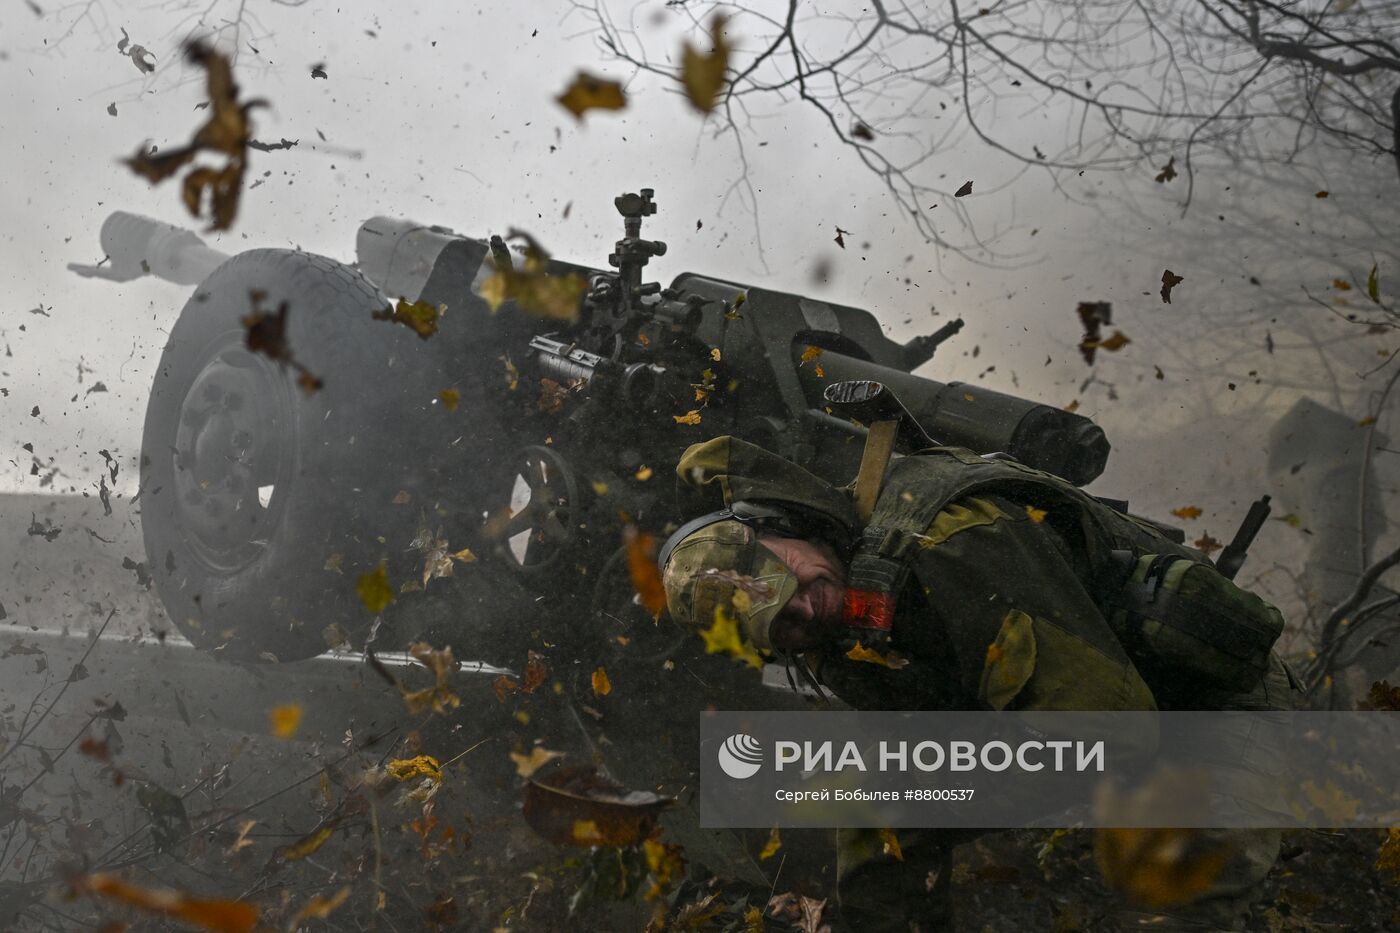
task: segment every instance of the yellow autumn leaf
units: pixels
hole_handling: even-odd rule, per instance
[[[728,65],[730,47],[723,33],[726,17],[718,13],[712,20],[709,32],[712,40],[711,50],[708,54],[702,53],[687,41],[683,46],[680,78],[687,97],[695,108],[706,115],[714,111],[725,82],[725,75]]]
[[[1094,852],[1101,874],[1109,887],[1122,893],[1130,902],[1151,909],[1159,910],[1191,902],[1212,887],[1232,852],[1227,846],[1217,845],[1201,848],[1200,830],[1169,828],[1100,828],[1095,831]]]
[[[286,740],[295,736],[303,716],[303,707],[298,703],[289,703],[275,706],[268,710],[271,733],[277,738]]]
[[[1038,524],[1042,523],[1048,514],[1046,510],[1040,509],[1027,505],[1025,510],[1029,518],[1033,523]]]
[[[743,916],[744,928],[745,933],[764,933],[766,926],[766,922],[764,919],[763,911],[757,906],[750,906],[745,909]]]
[[[314,830],[296,842],[288,846],[281,851],[282,858],[289,861],[301,860],[315,853],[334,834],[335,824],[329,823]]]
[[[426,340],[437,332],[441,315],[445,309],[445,305],[436,306],[424,301],[409,302],[401,296],[395,305],[372,313],[372,319],[402,324],[417,333],[420,338]]]
[[[595,494],[601,497],[607,495],[609,488],[607,484],[600,481],[594,480],[590,483]]]
[[[647,481],[652,477],[654,470],[648,466],[643,466],[634,473],[634,478],[639,481]]]
[[[599,77],[580,71],[565,91],[556,97],[556,101],[573,115],[580,122],[588,110],[620,110],[626,107],[626,95],[622,86],[619,82]]]
[[[700,631],[707,653],[721,653],[745,662],[755,669],[763,669],[763,659],[746,643],[742,640],[736,619],[726,611],[725,606],[715,606],[714,621],[710,628]]]
[[[1063,406],[1062,410],[1069,413],[1074,413],[1079,409],[1080,403],[1078,398]]]
[[[825,378],[826,374],[823,366],[817,363],[814,367],[814,374],[819,378]]]
[[[442,390],[439,394],[439,398],[442,402],[445,409],[449,412],[455,412],[459,406],[461,394],[457,389],[450,388]]]
[[[1375,867],[1382,878],[1392,885],[1400,885],[1400,828],[1392,827],[1387,830],[1387,835],[1378,852]]]
[[[816,346],[808,345],[800,355],[800,366],[816,359],[823,353],[822,349]]]
[[[607,839],[595,820],[574,820],[571,833],[572,839],[576,845],[601,845],[606,843]]]
[[[1170,510],[1170,514],[1184,520],[1191,520],[1199,517],[1202,513],[1202,509],[1195,506],[1185,506],[1183,507]]]
[[[394,590],[388,579],[386,563],[381,562],[374,571],[357,577],[356,591],[362,603],[371,614],[378,615],[394,600]]]
[[[600,696],[607,696],[612,690],[612,686],[606,670],[600,665],[591,676],[591,685],[594,693]]]
[[[1110,351],[1117,351],[1133,341],[1120,331],[1115,330],[1109,338],[1099,341],[1093,343],[1099,349]]]
[[[477,560],[476,555],[468,548],[464,548],[449,555],[452,559],[462,563],[471,563]]]
[[[871,663],[897,670],[905,667],[910,663],[907,659],[900,657],[892,652],[885,654],[864,646],[858,641],[846,654],[847,658],[853,661]]]
[[[778,852],[782,845],[779,827],[775,826],[770,830],[770,835],[759,855],[760,860],[766,860],[770,858]]]
[[[710,352],[710,356],[712,360],[717,362],[721,360],[721,350],[718,348],[712,348]]]
[[[674,421],[678,424],[697,425],[701,423],[701,417],[699,409],[693,409],[683,415],[678,415],[672,416]]]
[[[887,828],[883,828],[878,831],[882,844],[884,854],[892,857],[897,861],[903,861],[903,854],[902,849],[895,834],[892,829]]]
[[[427,777],[435,783],[441,783],[443,776],[440,762],[434,757],[427,755],[420,755],[410,759],[401,759],[391,760],[386,767],[387,772],[393,777],[400,781],[409,780],[416,777]]]
[[[514,763],[518,775],[523,778],[528,778],[550,761],[563,757],[564,753],[549,750],[539,746],[535,746],[528,755],[512,752],[508,755]]]

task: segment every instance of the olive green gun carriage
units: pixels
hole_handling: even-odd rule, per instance
[[[623,541],[625,524],[659,537],[687,514],[674,483],[674,466],[688,444],[730,433],[780,452],[830,480],[846,483],[859,465],[863,427],[825,411],[821,392],[833,380],[868,379],[889,386],[933,439],[983,452],[999,451],[1082,485],[1101,473],[1110,447],[1102,431],[1087,418],[988,389],[913,375],[962,321],[902,344],[888,339],[872,312],[714,276],[680,273],[668,287],[642,280],[649,259],[665,255],[665,243],[641,238],[642,219],[657,210],[650,188],[614,199],[626,229],[603,268],[550,260],[550,274],[578,274],[588,282],[573,323],[532,316],[510,301],[493,312],[478,291],[494,270],[491,241],[379,216],[358,228],[354,263],[287,249],[253,249],[230,257],[207,246],[192,231],[118,212],[102,225],[103,265],[75,271],[121,281],[149,274],[195,289],[171,329],[157,369],[145,417],[139,504],[151,576],[173,622],[192,643],[233,659],[291,660],[316,654],[344,635],[362,641],[372,620],[356,593],[356,579],[382,564],[397,595],[384,620],[419,630],[444,630],[461,655],[517,663],[528,641],[626,643],[633,658],[664,658],[677,633],[652,624],[634,600]],[[299,364],[324,383],[318,391],[303,391],[293,367],[247,348],[246,316],[286,304],[286,345]],[[381,316],[384,308],[402,298],[442,309],[438,332],[427,339]],[[453,593],[449,608],[412,617],[436,593]],[[453,578],[422,581],[429,565]]]

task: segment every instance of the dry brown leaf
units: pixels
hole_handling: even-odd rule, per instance
[[[888,828],[883,828],[878,831],[882,844],[882,849],[884,854],[892,857],[897,861],[903,861],[904,858],[901,846],[893,830]]]
[[[254,100],[240,104],[229,59],[200,42],[186,46],[187,59],[207,70],[207,92],[211,104],[209,120],[198,129],[188,145],[159,153],[149,153],[144,146],[124,162],[132,170],[154,184],[169,178],[191,162],[201,150],[225,156],[223,168],[193,168],[183,182],[182,199],[193,217],[201,217],[205,192],[209,194],[210,230],[225,230],[230,227],[237,213],[246,166],[247,147],[253,133],[248,114],[255,108],[266,105],[266,101]]]
[[[254,290],[250,292],[252,310],[249,315],[241,317],[240,322],[245,329],[245,346],[250,352],[262,354],[297,371],[299,386],[309,394],[321,388],[324,384],[293,356],[287,337],[289,302],[281,302],[275,312],[264,310],[261,306],[266,297],[264,292]]]
[[[1162,285],[1160,292],[1161,297],[1164,303],[1171,303],[1171,292],[1174,287],[1184,281],[1184,277],[1172,273],[1171,270],[1164,270],[1161,281]]]
[[[1202,513],[1202,509],[1195,506],[1186,506],[1170,510],[1170,514],[1184,520],[1192,520],[1199,517]]]
[[[676,424],[697,425],[701,423],[701,415],[699,409],[693,409],[683,415],[676,415],[672,416]]]
[[[590,110],[620,110],[625,108],[627,103],[625,91],[619,82],[599,77],[580,71],[565,91],[556,97],[556,101],[573,115],[575,119],[581,121],[584,114]]]
[[[803,365],[816,359],[822,354],[823,350],[819,347],[808,345],[804,350],[800,356],[800,360],[799,365]]]
[[[400,686],[402,696],[410,713],[420,713],[429,709],[441,715],[460,706],[461,700],[451,689],[451,677],[458,666],[450,646],[439,650],[424,642],[415,642],[409,646],[409,653],[422,665],[434,675],[434,686],[410,692]]]
[[[128,883],[109,873],[95,873],[78,878],[73,884],[74,892],[98,895],[149,912],[176,919],[218,933],[253,933],[259,918],[259,911],[256,906],[245,902],[225,899],[204,899],[168,889],[144,888]]]
[[[1203,534],[1200,538],[1193,542],[1193,546],[1208,556],[1215,551],[1221,549],[1222,545],[1221,542],[1214,538],[1208,532]]]
[[[724,35],[727,18],[721,14],[716,14],[712,20],[709,31],[712,41],[711,50],[708,54],[702,53],[687,41],[683,44],[680,78],[686,95],[691,104],[702,113],[709,114],[715,110],[726,81],[725,74],[728,67],[730,47]]]
[[[1177,173],[1174,167],[1174,156],[1170,156],[1168,162],[1159,172],[1155,177],[1155,182],[1160,183],[1168,182],[1177,177]]]

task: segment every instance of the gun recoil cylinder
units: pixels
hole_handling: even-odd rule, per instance
[[[1102,473],[1111,447],[1103,431],[1089,419],[1049,406],[962,382],[943,383],[828,350],[819,359],[824,375],[818,377],[816,365],[799,365],[799,347],[795,347],[792,359],[811,407],[822,411],[826,406],[823,393],[829,384],[851,380],[871,380],[887,385],[929,435],[940,444],[965,447],[982,454],[1002,451],[1030,467],[1052,473],[1078,485],[1084,485]]]

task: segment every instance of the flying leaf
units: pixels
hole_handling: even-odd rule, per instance
[[[390,776],[401,782],[419,777],[426,777],[434,783],[440,783],[443,779],[440,762],[434,757],[427,755],[420,755],[413,758],[392,760],[387,763],[386,770]]]
[[[1102,874],[1109,887],[1122,892],[1129,901],[1153,909],[1163,909],[1190,902],[1211,888],[1228,858],[1229,850],[1219,846],[1202,850],[1194,844],[1200,837],[1200,830],[1163,828],[1151,829],[1127,828],[1101,828],[1095,831],[1095,855]]]
[[[1330,192],[1326,190],[1321,190],[1315,193],[1315,198],[1322,199],[1328,198],[1330,196]]]
[[[526,693],[532,693],[545,682],[548,676],[548,667],[542,655],[534,650],[527,650],[527,661],[522,689]]]
[[[520,310],[535,317],[572,323],[578,317],[580,301],[587,288],[587,279],[575,273],[556,275],[547,272],[549,255],[530,234],[512,228],[507,234],[507,239],[524,239],[525,254],[521,269],[516,269],[504,239],[494,235],[490,241],[495,270],[480,286],[479,293],[494,313],[507,301],[513,301]]]
[[[1368,297],[1375,303],[1380,303],[1379,294],[1378,265],[1374,264],[1368,275],[1366,289]]]
[[[240,322],[245,329],[245,346],[250,352],[259,353],[298,372],[298,381],[303,390],[309,394],[321,388],[324,384],[293,356],[287,337],[289,302],[282,301],[274,313],[261,308],[267,293],[254,289],[250,293],[251,313],[240,318]]]
[[[1164,303],[1171,303],[1171,292],[1174,287],[1184,281],[1184,277],[1176,275],[1169,270],[1164,270],[1161,281],[1162,283],[1160,294]]]
[[[1199,517],[1202,513],[1202,509],[1195,506],[1186,506],[1170,510],[1170,514],[1184,520],[1191,520]]]
[[[72,883],[75,893],[98,895],[148,912],[175,919],[218,933],[253,933],[259,918],[258,907],[245,902],[225,899],[204,899],[168,889],[144,888],[130,884],[109,873],[95,873],[80,877]]]
[[[696,425],[701,424],[701,415],[699,409],[693,409],[683,415],[672,415],[673,419],[677,424]]]
[[[847,231],[837,226],[834,241],[839,248],[846,249],[844,238],[845,235],[849,235],[851,231]]]
[[[1400,711],[1400,685],[1393,686],[1386,680],[1372,682],[1366,699],[1358,704],[1358,709],[1365,710],[1377,710]]]
[[[288,925],[288,929],[297,930],[308,920],[317,919],[324,920],[347,900],[352,890],[350,886],[345,886],[328,898],[317,895],[313,895],[307,902],[292,918]]]
[[[338,824],[334,822],[327,822],[293,843],[279,850],[277,854],[282,859],[289,861],[297,861],[308,857],[313,854],[331,838]]]
[[[819,347],[808,345],[801,354],[799,365],[803,365],[816,359],[821,356],[823,350]]]
[[[724,35],[726,16],[717,13],[711,21],[709,32],[712,38],[712,46],[709,55],[700,52],[688,41],[683,44],[680,77],[685,93],[691,104],[702,113],[708,114],[714,111],[725,82],[725,73],[728,66],[730,47]]]
[[[445,409],[449,412],[455,412],[459,406],[461,395],[460,391],[454,388],[451,388],[440,391],[439,398],[442,402]]]
[[[641,481],[646,481],[650,479],[655,471],[649,466],[641,466],[634,474],[634,479]]]
[[[1049,513],[1045,510],[1028,505],[1024,507],[1028,517],[1034,524],[1041,524]]]
[[[1112,315],[1112,307],[1110,302],[1078,302],[1077,313],[1084,331],[1079,347],[1085,362],[1091,365],[1094,363],[1096,351],[1101,345],[1102,326],[1111,323]]]
[[[901,846],[893,830],[888,828],[882,828],[877,831],[882,843],[883,854],[893,857],[896,861],[903,861],[904,858]]]
[[[597,773],[591,766],[558,768],[542,776],[529,778],[525,788],[523,814],[527,824],[546,840],[558,845],[585,846],[635,846],[651,835],[660,812],[674,802],[673,798],[663,797],[650,792],[630,791]]]
[[[1097,343],[1097,348],[1108,351],[1116,351],[1132,342],[1129,338],[1119,330],[1115,330],[1109,338],[1102,340]]]
[[[759,855],[759,860],[766,860],[776,854],[780,849],[782,845],[780,831],[779,827],[775,826],[771,829],[769,837]]]
[[[285,740],[292,738],[297,732],[303,716],[303,707],[298,703],[289,703],[275,706],[268,710],[268,715],[271,733],[277,738]]]
[[[552,760],[564,757],[564,753],[546,749],[541,746],[534,746],[529,755],[512,752],[508,755],[514,763],[518,775],[523,778],[529,778],[537,771]]]
[[[629,525],[623,530],[630,579],[643,607],[655,618],[666,609],[666,594],[656,562],[657,542],[653,535]]]
[[[973,182],[969,180],[966,182],[955,191],[954,196],[960,198],[971,194],[973,190]]]
[[[254,100],[240,104],[229,59],[199,42],[186,46],[187,59],[207,69],[207,92],[212,104],[210,119],[199,128],[187,146],[153,154],[144,145],[124,164],[153,184],[165,180],[193,161],[201,150],[225,156],[226,160],[222,168],[192,168],[183,183],[182,200],[192,216],[201,218],[205,192],[209,193],[210,230],[226,230],[231,226],[237,212],[246,165],[247,147],[253,132],[248,116],[255,107],[266,106],[266,101]]]
[[[1331,283],[1333,288],[1339,291],[1348,291],[1352,289],[1352,286],[1350,282],[1344,279],[1338,278],[1334,278]]]
[[[622,85],[618,82],[596,76],[580,71],[565,91],[556,97],[556,101],[573,115],[575,119],[581,121],[585,113],[590,110],[620,110],[626,108],[627,100]]]
[[[907,659],[903,658],[892,652],[886,654],[864,646],[858,641],[846,654],[847,658],[853,661],[871,663],[897,670],[904,668],[910,663]]]
[[[609,677],[604,667],[600,666],[591,674],[591,685],[594,693],[599,696],[605,696],[611,693],[612,687]]]
[[[386,563],[381,562],[374,571],[361,575],[357,578],[356,589],[357,594],[368,611],[373,615],[380,615],[394,599],[394,590],[388,579]]]
[[[1221,542],[1211,536],[1207,533],[1203,533],[1202,537],[1193,542],[1194,547],[1208,555],[1222,547]]]
[[[665,896],[670,890],[676,880],[682,877],[685,865],[682,845],[662,843],[658,837],[660,833],[654,833],[643,841],[642,846],[648,872],[652,880],[652,884],[645,893],[645,899],[652,900]]]
[[[443,714],[460,706],[461,700],[451,688],[451,676],[459,667],[450,646],[439,650],[424,642],[414,642],[409,647],[409,653],[424,667],[434,675],[435,682],[432,687],[411,691],[400,687],[401,694],[410,713],[416,714],[431,709],[434,713]]]
[[[420,338],[425,340],[437,333],[439,320],[446,306],[436,306],[424,301],[409,302],[401,297],[393,307],[388,307],[371,313],[372,319],[401,324],[413,330]]]
[[[1400,885],[1400,828],[1392,827],[1387,830],[1387,835],[1378,852],[1375,867],[1379,875],[1392,885]]]
[[[701,630],[700,634],[705,644],[706,653],[712,654],[717,653],[727,654],[731,657],[745,662],[755,669],[763,669],[763,660],[749,645],[742,640],[736,618],[722,605],[716,605],[714,612],[714,620],[710,628]]]
[[[1159,172],[1155,177],[1155,182],[1160,183],[1168,182],[1177,177],[1177,173],[1174,167],[1174,156],[1170,156],[1168,162]]]

